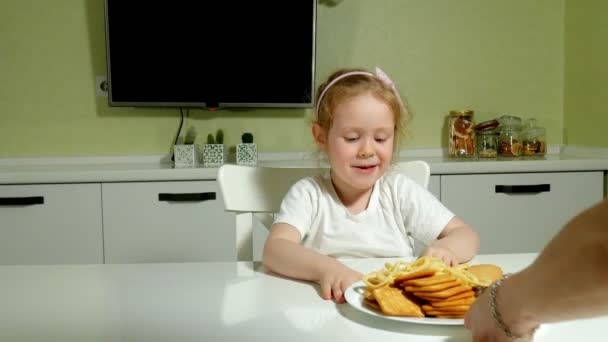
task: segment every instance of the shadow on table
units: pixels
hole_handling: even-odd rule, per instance
[[[471,333],[462,326],[449,326],[426,324],[420,324],[396,321],[373,316],[359,311],[346,304],[335,305],[340,315],[354,322],[365,326],[371,329],[382,330],[412,335],[429,336],[442,336],[446,337],[445,341],[454,342],[471,342]]]

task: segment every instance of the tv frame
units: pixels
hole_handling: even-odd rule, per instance
[[[219,102],[215,103],[205,102],[162,102],[138,101],[134,102],[126,101],[114,101],[113,98],[111,80],[112,80],[110,54],[110,43],[108,19],[108,2],[113,0],[104,0],[105,51],[106,55],[108,95],[108,105],[112,107],[165,107],[178,108],[182,107],[215,109],[232,107],[237,108],[313,108],[315,100],[316,50],[317,9],[317,0],[308,0],[313,2],[312,31],[312,56],[311,71],[311,92],[310,101],[306,102],[283,103],[273,102],[267,103],[225,102]]]

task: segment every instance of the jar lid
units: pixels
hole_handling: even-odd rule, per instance
[[[494,119],[492,120],[484,121],[476,125],[474,128],[476,131],[480,131],[491,130],[499,126],[500,123],[496,120]]]
[[[450,116],[472,116],[474,115],[474,111],[472,110],[464,109],[466,110],[450,110]]]
[[[520,126],[522,121],[520,117],[508,115],[504,115],[500,117],[499,116],[498,120],[502,125],[507,126]]]
[[[533,128],[528,128],[524,129],[524,133],[531,136],[540,136],[545,135],[545,128],[541,127],[531,127]]]
[[[480,130],[476,132],[476,134],[481,135],[498,135],[501,133],[497,130],[493,129],[487,129],[485,130]]]
[[[510,126],[501,126],[500,129],[501,132],[521,131],[523,126],[519,125],[512,125]]]

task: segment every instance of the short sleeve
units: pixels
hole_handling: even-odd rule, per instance
[[[405,229],[416,239],[428,245],[439,236],[447,224],[455,215],[448,209],[428,190],[406,176],[399,174],[396,180],[397,197],[399,198],[401,211],[403,216]]]
[[[313,178],[305,178],[295,183],[289,190],[282,201],[279,213],[275,215],[274,223],[285,223],[291,225],[299,231],[303,240],[309,232],[313,219],[313,214],[315,211],[316,202],[313,198],[318,198],[318,186]]]

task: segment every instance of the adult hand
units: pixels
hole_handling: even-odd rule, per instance
[[[465,328],[471,331],[473,342],[514,342],[515,340],[507,336],[505,332],[500,328],[493,317],[490,302],[489,289],[486,289],[475,301],[468,311],[465,317]],[[522,336],[531,331],[537,325],[533,323],[520,320],[507,320],[507,325],[511,331],[519,336]],[[509,317],[518,317],[510,314],[506,303],[502,301],[501,314],[508,314]],[[520,338],[515,341],[522,342],[534,341],[533,339]]]
[[[344,303],[344,293],[349,286],[362,279],[363,275],[360,273],[344,265],[337,260],[333,263],[332,263],[325,269],[319,282],[321,289],[321,294],[322,298],[327,300],[332,299],[337,303]]]
[[[505,334],[496,324],[490,310],[488,291],[484,291],[484,293],[479,297],[475,301],[465,316],[465,327],[472,332],[472,342],[513,342],[513,340],[507,337]]]
[[[443,261],[449,266],[454,266],[458,264],[458,259],[455,253],[447,247],[431,245],[424,250],[421,256],[429,256],[434,257]]]

